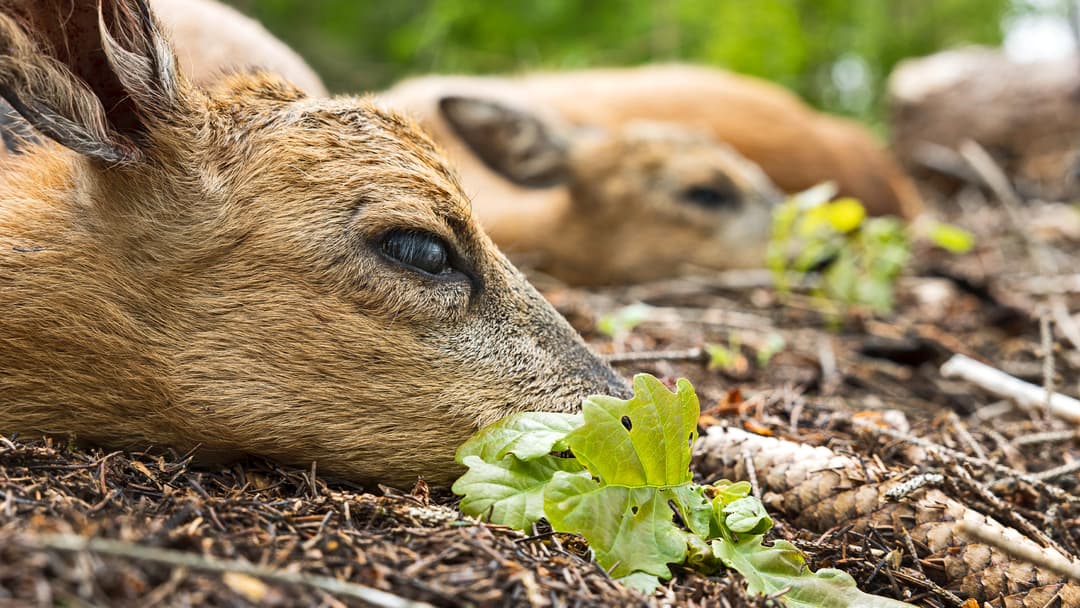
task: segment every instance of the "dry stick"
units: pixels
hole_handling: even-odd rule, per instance
[[[1049,443],[1066,442],[1075,439],[1080,439],[1080,429],[1074,430],[1051,431],[1027,434],[1012,439],[1010,443],[1014,446],[1021,446],[1042,443]]]
[[[1056,555],[1052,553],[1038,551],[1027,545],[1008,540],[999,533],[992,532],[986,528],[961,519],[958,523],[958,528],[960,532],[978,541],[993,547],[1008,555],[1080,583],[1080,562],[1069,559],[1063,555]]]
[[[616,353],[603,356],[604,360],[610,364],[633,363],[655,361],[690,361],[703,362],[708,360],[708,354],[701,348],[692,348],[685,350],[671,350]]]
[[[362,601],[381,608],[434,608],[429,603],[410,600],[370,587],[338,580],[331,577],[290,572],[256,565],[236,560],[220,560],[196,554],[99,538],[89,539],[76,535],[57,534],[42,536],[29,542],[49,549],[71,552],[88,552],[137,560],[144,560],[205,571],[226,573],[231,572],[244,574],[278,583],[302,585]]]
[[[861,429],[915,445],[949,458],[979,466],[987,467],[1010,478],[1023,481],[1057,499],[1080,504],[1080,497],[1073,496],[1060,487],[1042,481],[1031,475],[989,460],[972,457],[952,449],[916,436],[891,429],[878,426],[872,423],[857,419],[852,419],[853,425]]]
[[[1023,224],[1019,209],[1023,202],[1013,189],[1007,176],[983,147],[974,141],[968,140],[961,144],[959,152],[1000,201],[1009,220],[1009,224],[1024,244],[1029,256],[1035,264],[1039,274],[1045,276],[1053,271],[1053,263],[1048,259],[1042,247],[1026,232],[1020,228]]]
[[[976,457],[985,459],[987,456],[981,445],[971,434],[964,423],[960,420],[958,415],[954,412],[949,412],[949,421],[952,425],[959,439],[968,446]]]
[[[946,378],[961,378],[996,395],[1012,399],[1022,409],[1029,410],[1045,406],[1050,413],[1067,421],[1080,424],[1080,400],[1056,392],[1051,393],[1042,388],[1018,379],[992,367],[965,356],[956,354],[942,365],[940,372]]]
[[[1080,460],[1075,460],[1075,461],[1047,470],[1031,474],[1036,478],[1042,480],[1050,480],[1080,471]]]
[[[976,142],[969,140],[960,145],[960,153],[1000,201],[1008,217],[1010,225],[1023,242],[1029,256],[1035,264],[1040,279],[1049,279],[1051,274],[1057,274],[1057,265],[1046,252],[1045,246],[1033,239],[1030,234],[1020,228],[1022,224],[1019,211],[1022,201],[1013,189],[1008,178],[986,150]],[[1080,328],[1072,320],[1060,294],[1052,293],[1048,299],[1057,325],[1074,347],[1080,349]]]
[[[984,485],[979,482],[961,465],[953,465],[951,468],[961,482],[979,496],[995,510],[998,517],[1007,522],[1012,523],[1014,528],[1020,530],[1044,546],[1054,549],[1066,556],[1070,553],[1044,532],[1038,528],[1016,510],[1008,507],[1000,498]]]
[[[1043,364],[1042,373],[1043,379],[1044,401],[1043,405],[1046,410],[1050,411],[1050,402],[1054,393],[1054,370],[1053,341],[1051,332],[1050,319],[1045,309],[1040,315],[1039,323],[1040,329],[1040,346],[1043,352]]]
[[[1053,294],[1049,296],[1049,301],[1054,322],[1057,327],[1068,341],[1072,344],[1074,348],[1080,349],[1080,328],[1073,319],[1066,306],[1064,298],[1059,294]]]

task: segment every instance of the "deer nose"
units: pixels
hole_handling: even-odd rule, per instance
[[[632,397],[633,393],[631,385],[625,379],[619,375],[606,363],[599,361],[594,371],[603,387],[599,394],[607,395],[625,399]]]

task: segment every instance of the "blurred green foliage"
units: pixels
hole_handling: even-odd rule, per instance
[[[1011,11],[1025,11],[1024,3],[1005,0],[627,0],[229,0],[243,11],[256,17],[308,59],[335,92],[378,90],[405,76],[434,72],[500,73],[531,68],[572,68],[601,65],[629,65],[654,61],[684,60],[714,65],[768,78],[794,89],[818,107],[871,120],[880,115],[884,82],[892,67],[903,57],[921,55],[962,43],[998,44],[1002,37],[1001,24]]]

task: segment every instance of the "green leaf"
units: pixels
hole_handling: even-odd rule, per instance
[[[728,529],[736,534],[747,534],[760,535],[765,533],[772,528],[773,522],[765,510],[764,506],[757,498],[749,497],[744,497],[724,506],[722,510],[725,516],[724,523]]]
[[[627,587],[632,588],[646,595],[652,595],[661,585],[659,578],[657,576],[648,574],[643,572],[634,572],[634,573],[615,579]]]
[[[628,400],[605,396],[594,396],[585,400],[582,407],[584,424],[566,436],[566,443],[580,462],[606,485],[667,487],[691,482],[692,476],[689,466],[691,458],[690,447],[697,438],[697,422],[700,412],[699,402],[691,384],[685,379],[678,379],[677,392],[671,392],[657,379],[647,374],[638,374],[633,380],[634,396]]]
[[[722,511],[722,507],[750,495],[752,491],[752,485],[746,481],[733,482],[724,479],[713,483],[712,487],[716,493],[716,497],[713,502],[718,511]]]
[[[461,465],[467,456],[479,456],[484,462],[493,462],[502,458],[507,454],[513,454],[523,461],[547,455],[553,451],[560,451],[566,447],[559,445],[568,433],[582,424],[582,417],[578,414],[553,413],[549,412],[524,412],[503,419],[482,429],[457,449],[456,460]]]
[[[861,592],[850,575],[835,569],[822,569],[815,573],[810,571],[801,552],[788,541],[776,540],[772,546],[763,546],[761,535],[751,535],[735,543],[728,539],[715,540],[712,544],[715,554],[726,565],[738,571],[746,580],[750,594],[777,595],[787,608],[915,608],[910,604]]]
[[[973,234],[963,229],[956,226],[941,222],[934,222],[930,230],[929,237],[932,242],[939,247],[952,253],[961,254],[966,253],[974,247],[975,243],[975,238]]]
[[[690,382],[680,378],[674,393],[653,377],[642,373],[634,378],[634,396],[628,400],[596,395],[584,401],[582,415],[530,413],[516,415],[481,430],[458,450],[457,460],[469,469],[452,487],[462,497],[461,511],[525,531],[545,516],[556,531],[578,534],[587,540],[599,565],[624,584],[649,594],[655,591],[662,579],[671,578],[670,563],[687,563],[704,572],[713,572],[724,564],[744,574],[753,593],[777,594],[787,607],[841,608],[845,607],[894,608],[907,605],[860,593],[849,576],[831,569],[811,574],[800,551],[781,540],[766,548],[760,542],[773,523],[747,482],[718,481],[709,488],[693,484],[689,466],[700,406]],[[551,453],[569,449],[575,457],[565,459]]]
[[[757,351],[756,358],[758,367],[766,367],[773,357],[782,351],[786,346],[786,342],[781,335],[774,333],[770,333],[766,339],[766,343]]]
[[[495,462],[485,462],[479,455],[468,455],[461,461],[469,470],[452,485],[453,492],[464,497],[458,507],[465,513],[525,531],[530,530],[533,524],[545,516],[544,489],[556,474],[590,477],[575,459],[547,456],[525,461],[510,453]]]
[[[841,234],[851,232],[860,227],[866,217],[866,210],[859,201],[853,198],[843,198],[814,208],[808,211],[803,222],[803,235],[808,235],[819,229],[826,227]]]
[[[687,549],[685,533],[674,524],[668,502],[674,496],[672,491],[646,487],[633,488],[607,485],[585,476],[557,473],[547,487],[544,499],[544,510],[554,530],[582,535],[587,540],[594,553],[597,562],[615,577],[623,577],[638,571],[669,579],[671,574],[667,564],[683,562]]]
[[[689,528],[698,534],[709,534],[711,523],[710,507],[702,488],[691,487],[690,459],[700,405],[689,381],[679,379],[676,392],[669,391],[659,380],[643,373],[634,378],[634,396],[628,400],[599,396],[588,398],[583,405],[584,424],[566,436],[566,443],[593,478],[557,473],[545,490],[544,511],[555,530],[579,534],[589,542],[598,563],[617,577],[642,572],[668,579],[671,575],[667,564],[683,562],[687,552],[687,532],[674,523],[672,505]]]
[[[711,371],[716,370],[730,369],[734,365],[736,358],[736,354],[722,344],[714,343],[705,343],[704,348],[709,357],[707,369]]]

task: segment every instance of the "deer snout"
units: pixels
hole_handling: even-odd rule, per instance
[[[583,376],[588,379],[592,386],[585,397],[598,394],[613,396],[621,398],[628,398],[632,396],[632,389],[629,383],[605,362],[590,352],[589,355],[591,360],[584,371]]]

